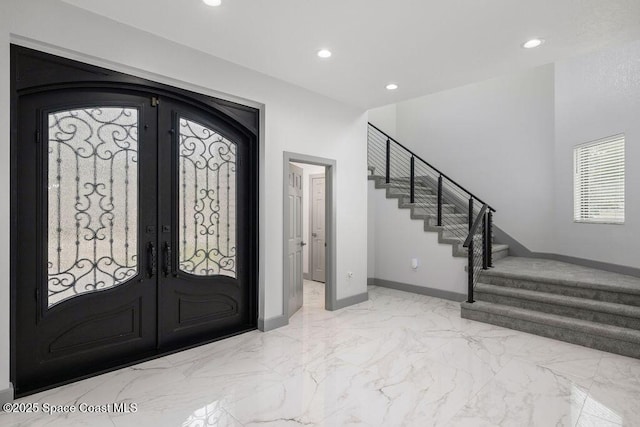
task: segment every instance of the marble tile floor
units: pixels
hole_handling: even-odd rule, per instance
[[[291,318],[289,326],[265,333],[255,331],[20,399],[18,402],[58,405],[103,405],[114,402],[136,403],[136,413],[0,414],[0,426],[104,426],[108,427],[185,426],[474,426],[640,426],[640,361],[494,326],[461,319],[459,303],[377,287],[369,287],[369,301],[334,312],[324,311],[323,283],[305,282],[305,306]]]

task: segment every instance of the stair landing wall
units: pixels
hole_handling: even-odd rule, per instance
[[[373,229],[376,233],[370,233],[368,237],[369,255],[374,267],[369,269],[369,278],[380,279],[459,294],[462,301],[466,292],[467,275],[465,271],[467,259],[452,257],[452,245],[438,243],[438,233],[424,233],[424,220],[414,220],[410,218],[410,209],[398,209],[398,200],[387,198],[385,192],[375,188],[374,181],[368,180],[369,213],[369,230]],[[418,267],[415,271],[411,266],[412,258],[418,258]]]

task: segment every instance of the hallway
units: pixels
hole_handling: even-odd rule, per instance
[[[251,426],[324,425],[495,426],[557,425],[570,426],[638,425],[640,410],[640,361],[460,318],[458,303],[373,286],[369,286],[369,301],[335,312],[324,311],[323,284],[305,281],[305,305],[292,317],[288,326],[266,333],[255,331],[28,397],[17,401],[72,405],[122,402],[137,403],[137,412],[128,414],[0,414],[0,425],[59,426]]]

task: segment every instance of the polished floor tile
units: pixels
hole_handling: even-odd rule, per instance
[[[532,426],[640,426],[640,361],[460,318],[459,303],[377,287],[369,287],[369,301],[334,312],[324,310],[324,285],[305,281],[305,304],[285,327],[265,333],[254,331],[24,398],[18,401],[65,405],[103,405],[115,402],[136,406],[135,412],[116,413],[0,414],[0,426],[85,426],[126,427],[167,426],[190,427],[223,426]]]

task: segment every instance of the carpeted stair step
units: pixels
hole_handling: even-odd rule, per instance
[[[493,285],[481,283],[477,283],[474,294],[476,300],[528,309],[553,314],[633,329],[640,330],[640,307],[613,303],[556,294]]]
[[[640,278],[633,277],[599,270],[551,260],[516,257],[509,257],[492,269],[481,272],[480,281],[486,284],[576,297],[612,303],[640,306]]]
[[[473,303],[461,302],[461,313],[463,318],[492,324],[564,341],[630,357],[640,358],[640,331],[632,329],[598,323],[586,320],[578,319],[526,309],[480,301]]]
[[[509,246],[505,244],[501,244],[493,243],[492,248],[492,259],[494,263],[497,261],[507,257],[508,255]],[[453,250],[453,256],[467,258],[468,254],[467,249],[462,246],[463,242],[458,240],[456,245],[454,245]],[[483,269],[483,273],[485,272]]]

